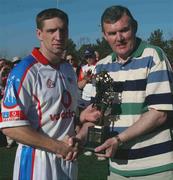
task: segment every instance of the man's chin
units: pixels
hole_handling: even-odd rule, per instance
[[[60,48],[53,51],[53,52],[58,55],[61,54],[63,54],[64,51],[65,50]]]

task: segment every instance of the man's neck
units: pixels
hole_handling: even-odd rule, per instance
[[[61,55],[54,54],[44,50],[44,49],[41,48],[39,49],[40,51],[46,58],[50,63],[50,64],[55,65],[56,65],[62,62],[62,60]]]

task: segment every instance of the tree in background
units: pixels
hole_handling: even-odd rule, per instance
[[[169,40],[165,40],[164,38],[163,31],[159,29],[155,30],[155,31],[151,33],[150,38],[149,36],[148,41],[150,44],[158,46],[164,50],[167,55],[168,58],[171,63],[173,63],[173,38]]]
[[[72,39],[68,39],[67,44],[67,49],[66,53],[69,54],[69,53],[72,54],[78,55],[76,54],[78,53],[76,49],[77,49],[76,46],[76,45],[73,41]]]
[[[173,38],[169,40],[168,41],[168,49],[166,50],[167,56],[168,54],[168,58],[172,65],[173,63]]]
[[[99,39],[96,40],[96,44],[92,47],[97,51],[98,51],[99,55],[100,55],[100,59],[104,58],[105,57],[109,54],[112,53],[112,50],[105,39],[103,37],[101,40]]]

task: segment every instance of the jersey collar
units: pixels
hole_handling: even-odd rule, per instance
[[[48,60],[39,50],[39,48],[35,47],[32,52],[32,57],[33,55],[36,59],[38,61],[42,64],[45,65],[49,65],[54,68],[59,69],[60,68],[60,64],[66,61],[64,60],[62,60],[62,62],[55,65],[51,64]]]
[[[46,65],[50,64],[46,57],[39,51],[39,48],[35,47],[32,52],[32,54],[37,60],[38,61],[43,64]]]

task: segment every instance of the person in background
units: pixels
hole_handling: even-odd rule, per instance
[[[77,163],[76,158],[80,148],[80,144],[85,134],[75,134],[74,119],[77,103],[77,81],[75,73],[71,65],[62,58],[67,43],[68,35],[68,15],[62,10],[54,8],[50,8],[39,12],[36,18],[37,30],[37,36],[40,42],[40,48],[34,48],[31,54],[20,61],[13,69],[8,77],[5,91],[1,105],[2,105],[2,116],[0,122],[0,127],[3,133],[17,141],[19,144],[16,153],[13,175],[13,180],[31,179],[34,180],[73,180],[77,179]],[[94,119],[100,116],[100,112],[89,106],[82,114],[81,120],[88,119]]]
[[[12,60],[13,66],[16,66],[21,60],[21,58],[17,56],[15,56],[15,58],[14,56]]]
[[[80,104],[81,108],[85,108],[86,107],[90,104],[91,104],[91,100],[95,95],[95,87],[92,82],[92,79],[94,71],[95,71],[96,59],[95,51],[91,48],[87,48],[84,53],[84,59],[86,60],[87,64],[83,65],[81,68],[78,79],[78,86],[82,91],[81,103]]]
[[[5,58],[1,58],[0,61],[0,78],[1,76],[3,67],[4,67],[4,65],[7,60]],[[3,87],[2,86],[1,77],[0,79],[0,91]]]
[[[6,59],[4,58],[0,58],[0,100],[2,100],[3,94],[2,95],[3,89],[1,79],[1,70],[3,66],[5,60],[6,62]],[[6,143],[6,137],[0,130],[0,143],[1,141],[0,146],[4,146],[4,143]]]
[[[13,63],[10,61],[4,58],[0,60],[0,83],[1,81],[0,85],[1,83],[0,94],[0,101],[1,101],[4,95],[4,92],[6,84],[7,79],[10,72],[13,67]],[[6,142],[7,142],[6,148],[11,148],[14,143],[14,140],[11,138],[7,136],[1,135],[2,138],[4,136],[6,138]]]
[[[84,59],[85,59],[87,63],[81,67],[78,79],[78,86],[81,91],[81,97],[78,102],[79,113],[89,105],[92,103],[92,97],[96,96],[95,95],[95,87],[92,82],[92,80],[93,74],[95,70],[96,61],[96,56],[95,51],[91,48],[87,48],[84,52]],[[83,153],[86,154],[84,155],[90,156],[93,154],[91,153],[93,152],[87,151]]]
[[[4,61],[3,65],[0,71],[1,77],[0,75],[1,83],[1,101],[4,95],[4,92],[8,76],[9,76],[9,74],[11,71],[13,67],[13,63],[12,62],[8,60],[4,60]],[[7,144],[6,147],[7,149],[11,148],[14,143],[14,140],[11,138],[7,136],[6,137]]]
[[[95,51],[96,61],[98,62],[100,60],[100,56],[98,51]]]
[[[78,61],[75,57],[75,56],[71,54],[67,54],[66,57],[67,62],[69,62],[72,66],[75,72],[77,73],[78,65]]]
[[[105,157],[110,158],[110,165],[109,163],[110,175],[107,180],[123,180],[127,179],[140,180],[173,180],[173,136],[172,132],[173,128],[172,119],[170,115],[173,111],[173,72],[169,62],[165,54],[161,48],[146,43],[136,36],[137,28],[138,27],[137,22],[127,8],[122,6],[111,6],[106,9],[102,15],[101,20],[102,31],[105,39],[109,44],[113,51],[114,52],[98,62],[96,66],[96,74],[106,70],[112,78],[115,91],[115,97],[113,102],[111,111],[114,118],[111,124],[111,128],[119,134],[108,139],[100,146],[95,149],[96,155],[100,157]],[[105,150],[104,155],[98,152]]]

